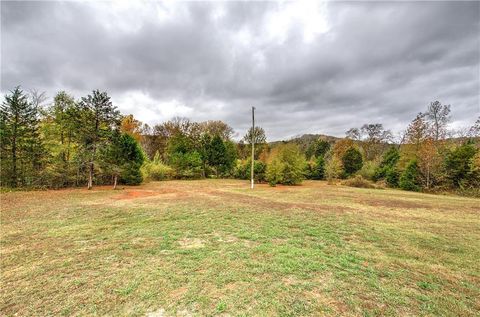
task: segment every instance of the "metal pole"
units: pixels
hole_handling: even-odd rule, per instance
[[[255,124],[254,115],[255,107],[252,107],[252,124],[251,143],[252,147],[251,158],[251,189],[255,188],[254,187],[254,154],[255,136]]]

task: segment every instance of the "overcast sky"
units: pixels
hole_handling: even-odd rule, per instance
[[[43,91],[51,98],[60,90],[65,90],[78,98],[95,89],[106,90],[124,114],[132,113],[141,121],[151,124],[159,123],[175,116],[182,116],[197,120],[223,120],[232,126],[239,135],[243,135],[250,124],[250,107],[255,105],[257,124],[265,128],[269,140],[283,139],[305,133],[319,133],[341,136],[351,127],[377,122],[396,132],[402,130],[418,112],[425,110],[430,101],[436,100],[452,105],[453,127],[470,126],[480,114],[480,2],[305,2],[118,2],[11,2],[1,1],[1,94],[16,86]]]

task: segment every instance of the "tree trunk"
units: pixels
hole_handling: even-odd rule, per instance
[[[88,190],[92,189],[93,183],[93,177],[94,163],[92,162],[90,162],[89,171],[88,188]]]
[[[117,181],[118,177],[115,173],[114,178],[114,184],[113,189],[116,190],[117,186]]]
[[[15,116],[15,121],[13,130],[12,147],[12,187],[17,187],[17,147],[16,149],[17,127],[18,115]]]
[[[12,183],[12,187],[17,187],[17,166],[16,147],[16,138],[14,137],[12,141],[12,180],[11,178]]]
[[[430,165],[427,165],[427,189],[431,188],[430,187]]]

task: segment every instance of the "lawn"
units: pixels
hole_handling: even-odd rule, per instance
[[[263,184],[250,191],[248,182],[233,180],[202,180],[157,182],[114,191],[104,186],[90,191],[83,189],[1,193],[1,282],[0,315],[37,316],[96,316],[320,316],[478,316],[480,309],[480,200],[451,196],[430,195],[393,190],[359,189],[310,181],[301,186],[273,188]]]

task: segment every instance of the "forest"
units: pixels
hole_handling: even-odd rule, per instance
[[[449,125],[451,118],[451,107],[435,100],[425,107],[424,111],[412,116],[412,120],[400,137],[396,137],[380,123],[369,123],[348,130],[344,138],[311,135],[284,141],[268,143],[264,129],[260,127],[248,130],[240,141],[233,140],[234,131],[226,122],[216,121],[194,122],[186,118],[177,118],[151,126],[144,124],[128,114],[122,114],[112,102],[107,92],[96,90],[78,100],[64,91],[57,93],[51,103],[47,103],[45,94],[36,91],[26,92],[18,87],[5,95],[1,107],[0,131],[1,187],[5,189],[26,188],[59,188],[85,186],[91,188],[96,185],[112,185],[115,189],[118,184],[137,185],[143,182],[174,179],[225,178],[250,179],[251,147],[254,142],[254,173],[256,181],[270,184],[299,185],[304,179],[323,180],[358,187],[381,188],[389,187],[413,191],[436,192],[455,192],[466,195],[480,196],[480,117],[469,127],[452,131]]]

